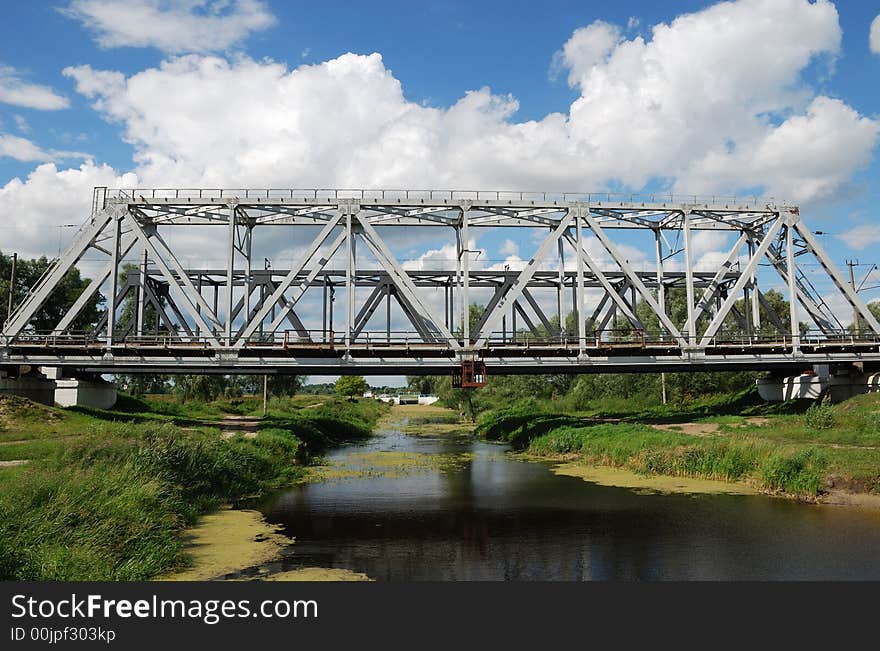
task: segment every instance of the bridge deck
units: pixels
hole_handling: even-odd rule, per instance
[[[176,341],[172,339],[156,339],[128,342],[113,347],[109,355],[103,341],[75,341],[65,338],[41,337],[23,338],[7,351],[0,364],[12,366],[24,364],[73,367],[86,372],[155,372],[172,373],[200,372],[261,374],[272,373],[366,373],[378,375],[432,374],[450,371],[458,366],[464,354],[451,349],[446,342],[384,341],[378,336],[371,341],[353,342],[346,348],[341,341],[318,341],[256,342],[239,349],[217,350],[204,341]],[[796,349],[789,338],[782,337],[760,341],[718,341],[699,349],[683,348],[673,341],[593,341],[582,349],[575,337],[554,341],[490,341],[480,356],[493,373],[586,373],[597,372],[773,369],[808,369],[812,364],[880,363],[880,338],[873,337],[832,340],[802,340]]]

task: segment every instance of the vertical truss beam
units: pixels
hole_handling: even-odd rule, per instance
[[[798,219],[792,226],[799,233],[809,249],[825,271],[831,278],[834,284],[847,300],[852,308],[863,318],[876,335],[880,335],[880,324],[863,300],[858,295],[855,290],[848,284],[828,256],[812,232]]]
[[[783,219],[777,219],[764,234],[763,238],[754,254],[740,275],[724,302],[715,315],[703,335],[700,346],[704,348],[708,345],[717,332],[743,288],[750,280],[759,262],[766,254],[774,238],[783,225]]]
[[[343,215],[342,210],[337,210],[310,245],[297,264],[293,266],[271,295],[263,304],[260,309],[243,329],[234,346],[240,348],[260,326],[284,293],[288,290],[297,276],[308,264],[341,220]],[[314,275],[310,274],[312,279],[318,275],[326,262],[326,258],[312,269]],[[341,243],[341,238],[338,238],[328,257],[332,256],[336,249]],[[275,330],[284,317],[277,317],[273,322]],[[304,283],[300,288],[300,296],[304,293],[309,283]],[[290,306],[294,306],[296,300],[288,302]]]
[[[543,259],[569,226],[572,217],[571,210],[566,210],[565,214],[560,220],[555,229],[544,239],[535,255],[520,273],[506,296],[501,299],[487,318],[484,326],[477,335],[478,339],[474,344],[473,349],[480,349],[485,347],[491,334],[500,323],[506,303],[518,300]]]
[[[368,247],[389,275],[398,292],[406,298],[432,326],[432,330],[439,333],[449,344],[451,348],[457,350],[461,347],[451,332],[435,314],[431,308],[419,297],[418,292],[412,280],[393,255],[367,218],[363,217],[358,213],[357,218],[363,230],[361,235]]]
[[[126,214],[126,222],[132,229],[141,243],[151,256],[168,284],[170,292],[176,295],[175,299],[179,302],[206,334],[211,332],[198,310],[195,309],[195,303],[190,300],[190,290],[191,284],[186,273],[181,279],[188,283],[182,288],[153,244],[150,238],[132,214]],[[208,338],[209,345],[215,348],[221,348],[221,342],[211,334]]]
[[[584,216],[593,232],[603,245],[614,261],[618,265],[630,282],[634,286],[645,301],[658,317],[667,330],[678,342],[682,348],[687,348],[688,344],[677,327],[673,324],[635,272],[595,219],[586,211]]]
[[[3,333],[3,341],[7,345],[16,338],[34,316],[42,307],[70,269],[77,263],[110,221],[118,216],[119,208],[111,208],[99,211],[92,220],[56,262],[52,265],[18,308],[7,320]]]

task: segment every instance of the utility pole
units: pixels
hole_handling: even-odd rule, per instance
[[[667,404],[667,396],[666,377],[666,373],[662,371],[660,375],[661,377],[661,390],[662,404],[665,405]]]
[[[854,275],[854,267],[859,264],[858,260],[847,260],[845,264],[849,267],[849,271],[851,286],[854,292],[858,291],[856,287]],[[853,312],[853,332],[857,337],[859,333],[859,314],[858,309],[854,307]]]
[[[267,389],[268,379],[268,375],[263,375],[263,405],[262,414],[264,418],[267,414],[267,399],[268,393]]]
[[[10,278],[8,292],[8,302],[6,318],[7,323],[11,317],[13,308],[14,292],[15,281],[17,261],[17,253],[13,253],[12,257]]]

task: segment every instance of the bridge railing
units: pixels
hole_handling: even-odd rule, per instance
[[[146,200],[198,200],[215,201],[227,199],[254,200],[286,199],[324,200],[357,199],[363,201],[462,201],[473,200],[535,202],[578,202],[601,203],[724,205],[761,208],[781,203],[773,198],[763,198],[756,195],[695,195],[667,193],[643,193],[587,192],[581,191],[559,192],[496,190],[436,189],[413,190],[402,189],[313,188],[309,189],[274,188],[122,188],[106,190],[106,198],[120,202]]]
[[[285,349],[319,347],[344,347],[346,343],[345,331],[315,330],[289,330],[270,333],[254,333],[245,343],[244,348],[276,348]],[[621,347],[635,348],[678,347],[678,340],[667,332],[619,329],[588,330],[587,346],[598,349]],[[438,336],[425,338],[417,332],[396,330],[365,330],[348,337],[348,345],[362,348],[401,347],[423,347],[446,348],[449,342]],[[190,334],[183,332],[162,331],[140,335],[128,335],[114,339],[113,348],[163,347],[210,348],[212,342],[222,338],[221,334]],[[579,347],[579,336],[569,333],[499,332],[492,333],[486,340],[488,349],[508,347],[563,347],[575,349]],[[106,346],[106,334],[84,331],[63,333],[29,331],[19,335],[12,345],[35,347],[79,347],[98,348]],[[792,338],[790,334],[764,333],[750,335],[741,333],[719,333],[708,342],[707,348],[792,346]],[[808,331],[799,335],[799,345],[849,345],[880,344],[880,335],[868,331],[828,333]],[[457,339],[459,345],[468,346],[459,333]]]

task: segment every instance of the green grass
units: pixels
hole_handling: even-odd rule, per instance
[[[756,405],[750,390],[739,395],[700,400],[697,404],[615,415],[619,422],[602,422],[598,419],[611,417],[607,412],[591,411],[572,414],[548,411],[549,404],[529,400],[481,415],[476,432],[488,439],[510,442],[514,447],[544,457],[575,456],[584,462],[626,468],[640,473],[709,478],[730,481],[747,481],[766,491],[813,497],[830,485],[880,494],[880,394],[862,395],[838,405],[806,408],[802,405]],[[672,431],[650,427],[651,423],[682,423],[697,421],[719,424],[718,432],[700,436],[686,434],[681,426]]]
[[[227,413],[228,405],[196,405],[191,413],[175,402],[163,412],[150,411],[154,402],[125,399],[112,411],[47,408],[27,402],[0,400],[0,414],[8,440],[21,441],[0,446],[0,459],[31,459],[27,465],[0,469],[0,579],[27,580],[146,580],[186,563],[180,539],[181,530],[218,504],[248,497],[299,478],[311,454],[349,438],[368,436],[377,419],[388,410],[387,406],[366,401],[326,401],[312,398],[308,401],[272,401],[270,415],[254,439],[239,435],[223,440],[218,428],[206,424],[219,413]],[[196,423],[184,429],[178,423]]]

